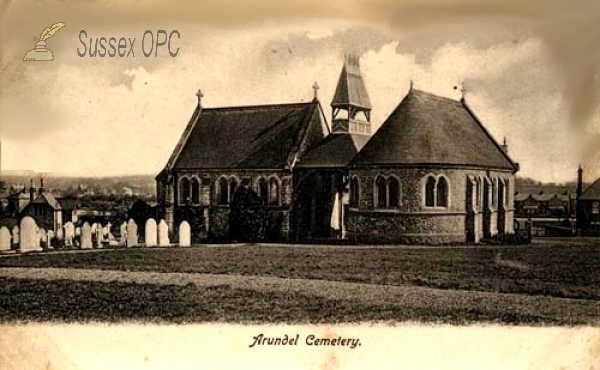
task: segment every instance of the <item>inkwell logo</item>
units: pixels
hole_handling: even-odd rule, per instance
[[[54,60],[52,51],[46,48],[46,40],[53,36],[60,29],[66,25],[62,22],[58,22],[47,28],[43,31],[39,39],[34,37],[34,42],[36,40],[35,49],[31,50],[24,56],[23,61],[50,61]]]

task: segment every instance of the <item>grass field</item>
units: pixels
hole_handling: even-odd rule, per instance
[[[130,249],[91,253],[29,255],[0,258],[0,266],[31,267],[84,268],[109,270],[230,274],[356,282],[372,284],[424,286],[434,288],[514,293],[569,298],[600,300],[600,243],[580,245],[552,244],[517,247],[423,248],[383,247],[361,248],[340,246],[330,247],[244,245],[220,247],[198,247],[183,249]]]
[[[114,321],[133,320],[164,322],[200,322],[209,321],[250,322],[322,323],[365,321],[415,321],[460,324],[479,322],[518,324],[599,325],[600,319],[600,243],[567,244],[558,242],[518,247],[485,247],[445,248],[249,245],[160,249],[144,249],[138,248],[102,251],[9,256],[0,259],[0,321]],[[11,276],[12,271],[37,272],[42,274]],[[45,267],[54,275],[50,278],[44,277]],[[124,279],[111,280],[110,275]]]

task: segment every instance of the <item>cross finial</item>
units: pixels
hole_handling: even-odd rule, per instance
[[[317,82],[315,81],[313,85],[312,84],[312,88],[314,91],[314,98],[316,101],[317,97],[319,88],[320,88]]]
[[[461,91],[460,89],[462,96],[462,98],[460,99],[464,100],[466,95],[467,91],[464,81],[462,82]]]
[[[198,99],[198,104],[201,108],[201,100],[204,95],[203,94],[200,88],[197,92],[196,95]]]

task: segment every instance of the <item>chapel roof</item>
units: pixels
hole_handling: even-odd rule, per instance
[[[346,167],[357,153],[365,144],[371,136],[362,134],[340,133],[332,133],[323,140],[311,148],[309,148],[307,152],[300,160],[297,167],[302,168],[321,168]]]
[[[305,135],[317,135],[320,140],[324,135],[325,122],[320,104],[316,99],[311,102],[304,103],[279,104],[217,108],[201,108],[197,107],[188,125],[168,164],[170,169],[281,169],[293,166],[296,154],[300,147]]]
[[[350,166],[379,165],[449,165],[517,171],[518,167],[483,126],[464,101],[458,101],[411,88],[406,96],[352,161]]]

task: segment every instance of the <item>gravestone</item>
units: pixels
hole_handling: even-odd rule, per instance
[[[65,239],[65,245],[71,247],[69,246],[73,246],[73,240],[75,236],[75,228],[72,222],[67,222],[64,227],[65,231],[64,233]]]
[[[91,232],[94,236],[96,234],[97,226],[96,222],[95,224],[94,222],[91,226]]]
[[[168,226],[165,220],[164,219],[159,222],[158,229],[158,246],[162,247],[166,247],[170,245],[169,237],[169,233]]]
[[[45,229],[43,228],[39,228],[38,231],[38,236],[40,240],[40,245],[47,246],[47,234]]]
[[[179,230],[179,246],[182,247],[189,247],[191,244],[191,231],[189,223],[187,221],[183,221],[180,225]]]
[[[101,225],[97,223],[95,236],[96,240],[96,247],[98,248],[102,248],[103,244],[103,230]]]
[[[16,224],[12,229],[12,241],[13,245],[18,245],[19,243],[20,238],[19,237],[20,233],[19,228]]]
[[[54,231],[52,230],[48,230],[47,235],[47,240],[46,240],[48,248],[53,248],[52,245],[54,237],[55,239]]]
[[[127,247],[131,247],[137,245],[138,245],[138,239],[137,226],[134,220],[130,219],[127,224],[127,228],[126,232],[127,236]]]
[[[75,231],[75,236],[78,237],[76,236],[81,236],[81,227],[76,227],[74,231]]]
[[[41,251],[40,240],[37,229],[37,226],[34,219],[26,215],[21,221],[20,226],[19,244],[19,248],[20,252],[24,252]]]
[[[146,221],[145,226],[145,232],[144,236],[145,240],[145,246],[148,247],[155,247],[157,244],[157,226],[156,221],[152,218],[150,218]]]
[[[91,227],[86,221],[81,229],[81,235],[80,248],[83,249],[90,249],[93,247],[92,242],[92,234]]]
[[[11,240],[12,238],[11,233],[7,227],[3,226],[0,229],[0,251],[7,251],[11,249]]]
[[[124,221],[120,227],[120,236],[119,243],[122,245],[126,245],[127,229],[127,223],[125,222]]]
[[[64,235],[62,227],[58,227],[55,234],[54,233],[54,238],[56,238],[56,240],[63,240]]]

